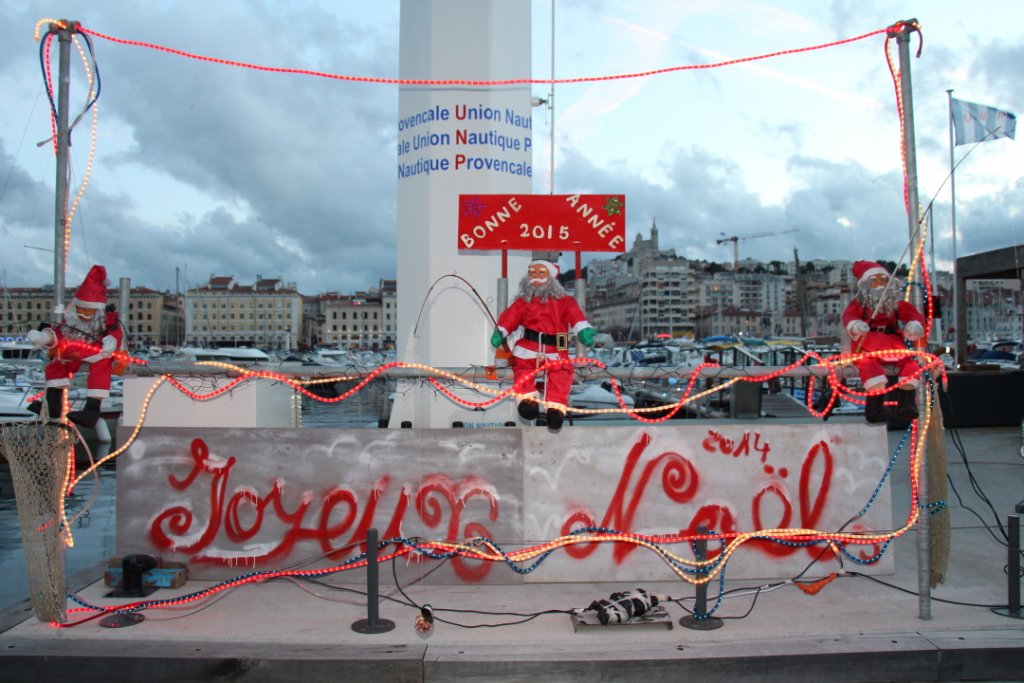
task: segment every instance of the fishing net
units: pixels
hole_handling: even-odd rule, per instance
[[[938,400],[930,402],[931,418],[925,447],[927,491],[930,501],[946,501],[948,497],[947,455],[945,433],[942,415]],[[948,569],[951,535],[951,523],[949,510],[947,506],[936,511],[928,521],[930,562],[930,586],[934,588],[939,584],[944,582]]]
[[[63,502],[69,463],[68,453],[72,447],[74,439],[69,427],[57,422],[28,421],[5,424],[0,431],[0,447],[9,464],[15,495],[29,585],[31,605],[40,622],[66,622],[64,572],[65,548],[71,541],[64,520]]]

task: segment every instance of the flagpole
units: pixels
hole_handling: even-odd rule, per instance
[[[956,217],[954,148],[955,144],[952,108],[952,95],[953,89],[947,89],[950,162],[951,215],[953,279],[952,294],[952,318],[954,322],[956,335],[953,354],[955,368],[959,367],[961,347],[959,340],[964,339],[964,349],[966,349],[966,329],[961,329],[961,326],[966,324],[966,316],[962,321],[959,314],[958,297],[959,299],[957,272],[957,240]]]
[[[931,281],[931,290],[929,294],[933,301],[939,301],[939,287],[937,275],[938,272],[935,253],[935,235],[934,226],[933,203],[930,202],[926,210],[925,224],[930,242],[930,253],[931,261],[930,270],[932,274]],[[933,322],[931,342],[940,346],[944,344],[948,319],[944,310],[941,315]]]

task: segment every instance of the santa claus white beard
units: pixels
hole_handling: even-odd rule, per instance
[[[541,286],[532,285],[530,276],[526,275],[521,279],[519,287],[519,297],[527,301],[537,299],[541,301],[545,301],[550,298],[558,298],[566,295],[566,291],[557,279],[549,279],[547,283]]]
[[[67,332],[76,337],[95,341],[100,338],[104,325],[103,311],[97,311],[91,320],[87,320],[80,317],[76,312],[73,306],[69,306],[64,315],[64,327]]]
[[[888,287],[869,288],[866,284],[859,286],[858,299],[864,307],[878,313],[889,314],[895,311],[901,298],[903,287],[902,283],[895,279],[891,279]]]

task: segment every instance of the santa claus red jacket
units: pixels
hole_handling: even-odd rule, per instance
[[[536,298],[529,300],[518,298],[500,314],[497,324],[503,336],[508,336],[521,327],[524,334],[516,341],[512,351],[515,356],[522,358],[534,358],[539,355],[551,358],[568,358],[569,333],[576,333],[591,326],[573,297],[565,296],[543,300]]]

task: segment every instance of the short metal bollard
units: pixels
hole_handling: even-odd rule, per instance
[[[693,613],[683,616],[679,621],[680,625],[693,630],[714,630],[723,626],[724,622],[719,618],[709,616],[707,612],[707,582],[696,586],[696,596]],[[699,561],[705,560],[707,556],[707,540],[702,538],[695,543],[695,559]],[[698,527],[697,531],[701,536],[710,533],[706,527]]]
[[[1019,516],[1009,515],[1008,523],[1008,608],[992,608],[993,613],[1008,617],[1020,619],[1024,617],[1021,610],[1021,597],[1020,593],[1021,573],[1020,520]]]
[[[375,527],[367,530],[367,554],[367,618],[358,620],[352,624],[352,629],[357,632],[365,634],[377,634],[391,631],[395,626],[395,622],[385,619],[380,619],[378,615],[379,599],[378,542],[378,532]]]

